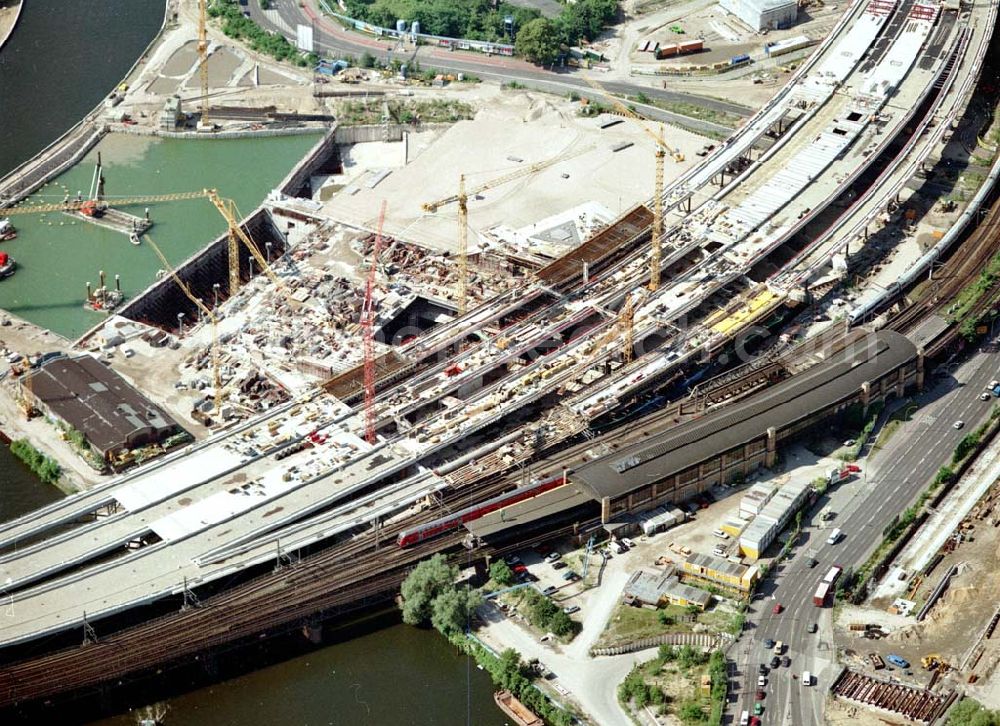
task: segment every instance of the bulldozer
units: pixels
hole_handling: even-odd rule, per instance
[[[921,657],[921,663],[923,668],[930,671],[937,670],[941,672],[945,671],[951,666],[942,658],[940,654],[929,654]]]

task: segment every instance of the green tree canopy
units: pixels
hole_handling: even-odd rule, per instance
[[[403,599],[402,614],[403,619],[407,624],[416,625],[426,622],[432,615],[432,603],[435,598],[451,586],[458,577],[458,568],[448,564],[444,555],[438,554],[419,563],[402,584],[401,593]]]
[[[431,623],[438,631],[447,636],[464,632],[471,616],[475,610],[483,602],[482,597],[478,590],[466,587],[445,590],[434,598],[431,604]]]
[[[491,564],[489,569],[490,577],[493,581],[501,585],[508,586],[512,584],[515,580],[514,572],[506,562],[502,559],[496,559]]]
[[[555,24],[545,18],[539,18],[526,23],[516,35],[515,51],[533,63],[548,64],[553,62],[559,54],[562,36]]]

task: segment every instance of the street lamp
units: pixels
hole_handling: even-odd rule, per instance
[[[266,261],[270,264],[270,258],[272,246],[272,242],[268,240],[265,244],[266,250]]]
[[[220,283],[217,282],[213,284],[214,300],[214,304],[213,309],[218,309],[219,299]]]
[[[180,312],[176,315],[178,322],[178,337],[183,337],[183,319],[186,313]]]

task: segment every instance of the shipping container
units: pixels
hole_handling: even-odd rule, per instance
[[[739,54],[741,55],[734,56],[730,59],[729,64],[730,66],[734,66],[749,62],[751,57],[747,54]]]
[[[703,50],[703,41],[699,40],[693,40],[691,41],[686,41],[681,43],[677,46],[679,54],[693,53]]]
[[[678,46],[673,44],[659,47],[656,53],[656,57],[658,60],[678,55]]]

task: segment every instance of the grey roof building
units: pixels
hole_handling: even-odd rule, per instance
[[[707,592],[681,583],[675,575],[656,574],[640,569],[631,575],[623,591],[623,599],[627,604],[654,607],[662,607],[668,604],[685,606],[694,605],[702,611],[711,603],[711,595]]]
[[[38,368],[24,375],[20,382],[22,396],[35,408],[54,419],[81,432],[94,451],[107,461],[119,451],[159,442],[181,430],[176,421],[145,397],[115,372],[89,354],[76,357],[60,357],[45,362]]]

